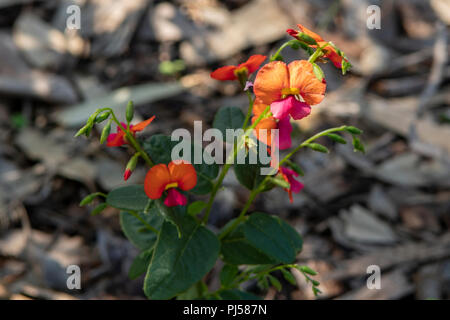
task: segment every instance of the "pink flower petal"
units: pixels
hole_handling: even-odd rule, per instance
[[[169,190],[168,188],[168,195],[164,201],[164,203],[167,207],[171,207],[181,205],[183,206],[187,204],[187,200],[186,197],[174,188],[170,188]]]
[[[294,193],[298,193],[299,192],[303,189],[304,185],[298,181],[293,178],[298,176],[298,173],[297,173],[291,169],[286,167],[281,167],[281,170],[284,175],[286,175],[287,178],[290,185],[290,186],[289,190]]]
[[[291,125],[289,116],[288,116],[279,120],[278,124],[279,134],[279,142],[278,146],[280,150],[284,150],[290,148],[292,143],[291,140],[292,125]]]
[[[284,99],[274,101],[270,106],[271,111],[274,117],[278,119],[282,119],[286,117],[290,114],[292,107],[292,99],[296,99],[291,96],[288,97]]]
[[[291,176],[288,177],[288,178],[290,185],[290,189],[293,193],[297,193],[301,191],[303,189],[304,185],[298,181],[296,180]]]
[[[286,167],[281,167],[281,169],[282,173],[286,175],[287,176],[292,176],[297,177],[298,175],[298,173],[291,169]]]
[[[301,102],[292,97],[293,100],[291,102],[292,107],[290,110],[290,114],[294,120],[299,120],[309,115],[311,111],[311,107],[307,104],[303,102]]]

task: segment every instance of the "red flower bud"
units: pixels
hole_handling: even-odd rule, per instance
[[[124,181],[127,181],[131,175],[132,173],[133,172],[129,169],[126,169],[124,175]]]

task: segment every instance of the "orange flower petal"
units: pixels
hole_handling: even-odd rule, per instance
[[[306,34],[311,37],[317,42],[323,41],[322,37],[312,31],[300,24],[297,24],[297,26],[300,30],[302,32]]]
[[[155,116],[152,116],[152,117],[131,127],[131,131],[134,132],[141,131],[145,129],[145,127],[149,125],[155,118]]]
[[[273,129],[277,129],[277,123],[275,119],[276,118],[270,117],[268,118],[262,119],[256,126],[254,130],[254,131],[256,138],[268,146],[271,146],[271,130]],[[255,116],[252,119],[252,124],[259,117]],[[264,131],[262,130],[265,130],[265,134],[264,136]]]
[[[289,72],[286,64],[280,61],[274,61],[267,64],[260,69],[256,77],[254,84],[254,92],[257,98],[267,105],[270,105],[272,102],[281,98],[281,92],[283,88],[289,88]]]
[[[193,165],[185,161],[181,160],[176,160],[169,163],[168,167],[170,174],[172,182],[178,183],[178,187],[182,190],[186,191],[194,188],[197,183],[197,174]]]
[[[238,68],[245,67],[247,68],[248,72],[248,74],[250,74],[256,71],[263,62],[265,61],[266,57],[267,56],[261,55],[253,55],[244,63],[239,65]]]
[[[170,173],[168,167],[164,164],[159,164],[152,167],[147,173],[144,184],[144,188],[145,192],[150,199],[159,199],[162,195],[165,190],[165,186],[171,182],[171,178]]]
[[[267,108],[268,104],[264,104],[260,99],[256,98],[253,105],[253,113],[256,117],[255,119]]]
[[[326,88],[326,84],[318,80],[314,73],[312,64],[305,60],[301,60],[297,61],[294,61],[289,64],[290,84],[291,87],[298,88],[302,97],[306,103],[310,105],[314,105],[319,103],[323,100]]]
[[[237,68],[236,66],[226,66],[219,68],[214,71],[210,74],[211,78],[215,78],[214,79],[223,81],[228,80],[236,80],[237,78],[234,72]]]

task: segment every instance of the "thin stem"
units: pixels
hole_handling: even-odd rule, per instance
[[[276,57],[278,57],[284,48],[285,48],[290,45],[290,44],[292,40],[290,40],[281,45],[279,49],[275,52],[275,54],[271,56],[270,61],[275,61]]]
[[[214,185],[208,202],[205,210],[205,214],[202,220],[202,224],[206,224],[208,221],[211,209],[216,195],[226,175],[238,153],[241,147],[244,146],[245,140],[252,132],[258,123],[266,116],[270,109],[270,106],[267,106],[266,108],[249,128],[245,132],[241,137],[234,150],[233,154],[228,157],[225,164],[222,169],[221,173],[217,181]]]
[[[244,207],[236,220],[231,224],[229,228],[225,229],[219,236],[219,240],[221,240],[232,231],[245,219],[245,215],[256,197],[260,192],[260,188],[253,189]]]
[[[309,57],[308,62],[313,63],[314,63],[316,59],[320,57],[322,55],[323,51],[324,48],[329,45],[329,41],[322,46],[318,46],[318,47],[314,53],[314,54]]]
[[[263,180],[252,192],[244,208],[241,212],[239,216],[230,227],[223,231],[219,238],[220,239],[224,238],[228,234],[236,228],[244,219],[246,213],[251,204],[256,197],[261,191],[262,188],[268,180],[270,176],[266,176]],[[330,133],[341,131],[345,130],[347,126],[344,125],[340,127],[328,129],[321,132],[309,138],[303,142],[287,155],[280,161],[279,166],[280,166],[290,159],[292,156],[302,148],[306,146],[313,141],[317,139]]]
[[[246,117],[244,121],[243,127],[244,131],[246,128],[251,115],[253,108],[254,101],[252,96],[248,89],[247,91],[246,89],[247,96],[249,101],[249,105]]]
[[[321,132],[307,139],[294,149],[280,161],[279,166],[280,166],[286,162],[291,157],[302,148],[306,146],[313,141],[317,139],[330,133],[341,131],[345,130],[346,126],[345,125],[340,127],[328,129]]]

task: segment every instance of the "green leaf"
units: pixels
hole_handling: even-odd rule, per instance
[[[352,68],[352,67],[351,63],[346,60],[343,59],[342,62],[342,74],[345,75],[348,70]]]
[[[328,137],[334,141],[339,143],[342,144],[346,144],[347,142],[346,140],[339,135],[337,134],[330,133],[326,135],[328,136],[326,137]]]
[[[281,269],[281,271],[283,275],[283,276],[287,281],[293,285],[297,285],[295,277],[293,276],[291,272],[285,269]]]
[[[296,50],[300,49],[300,42],[297,40],[294,39],[289,41],[289,45],[292,49]]]
[[[193,284],[202,279],[203,276],[212,269],[218,257],[220,244],[216,236],[208,229],[196,223],[194,218],[188,215],[178,218],[182,220],[183,230],[182,237],[178,238],[178,233],[176,227],[170,222],[164,222],[157,240],[154,254],[144,281],[144,292],[149,299],[169,299],[189,289]]]
[[[282,286],[278,279],[273,276],[269,274],[268,277],[272,286],[276,288],[278,290],[276,291],[281,291],[282,287]]]
[[[142,251],[152,249],[156,242],[157,235],[153,232],[146,228],[146,225],[129,212],[120,212],[120,222],[123,232],[130,242]],[[164,220],[158,212],[156,208],[152,208],[149,213],[137,213],[141,219],[159,231]]]
[[[239,271],[238,267],[235,265],[225,264],[221,271],[220,276],[221,285],[224,287],[227,287],[232,283]]]
[[[318,296],[318,294],[322,293],[321,290],[320,290],[314,286],[313,285],[312,290],[314,294],[314,296]]]
[[[265,175],[261,175],[261,168],[269,168],[271,164],[264,165],[259,162],[252,164],[250,162],[250,151],[245,158],[245,163],[235,163],[233,167],[235,175],[238,181],[244,186],[248,189],[251,190],[255,189],[267,176]],[[260,146],[259,145],[260,142],[258,140],[256,148],[259,150]],[[270,190],[273,185],[265,189],[264,191]],[[275,174],[276,170],[272,173]]]
[[[329,153],[329,150],[324,146],[320,144],[316,143],[310,143],[306,145],[306,146],[312,149],[312,150],[324,153]]]
[[[249,242],[245,237],[243,231],[243,223],[241,225],[224,237],[221,242],[221,254],[224,261],[229,264],[239,265],[243,264],[252,265],[270,265],[278,263],[276,260],[271,258],[266,255],[260,250],[252,246]],[[228,223],[232,223],[233,220]],[[227,227],[225,225],[224,229]]]
[[[270,182],[283,188],[289,188],[290,186],[289,182],[285,181],[284,179],[278,178],[269,178],[269,180]]]
[[[359,135],[363,133],[363,131],[358,128],[357,128],[353,126],[348,126],[344,129],[348,132],[352,134],[354,134]]]
[[[323,71],[322,70],[316,63],[312,63],[313,65],[313,71],[315,75],[319,81],[322,81],[325,76]]]
[[[262,300],[261,297],[254,295],[254,294],[243,291],[237,289],[234,289],[230,290],[226,290],[221,292],[220,295],[221,299],[226,300]]]
[[[311,267],[305,266],[299,266],[296,268],[300,271],[313,276],[317,275],[317,272],[310,268]]]
[[[308,44],[313,45],[317,45],[317,44],[316,40],[307,34],[302,32],[300,32],[297,34],[297,38],[302,41]]]
[[[143,148],[149,155],[155,163],[162,163],[167,164],[176,159],[172,159],[172,149],[180,142],[176,141],[171,141],[171,137],[159,134],[155,135],[143,142]],[[189,192],[196,194],[206,194],[210,192],[213,186],[213,180],[217,177],[219,170],[219,166],[214,163],[209,165],[202,161],[202,163],[193,165],[197,173],[197,185],[192,189]],[[190,163],[194,163],[193,159],[195,147],[193,143],[191,146],[191,158]],[[203,149],[201,149],[203,157],[211,157],[204,153]],[[183,157],[183,154],[179,155]],[[208,163],[212,163],[209,160]]]
[[[300,236],[292,227],[277,217],[268,215],[263,213],[253,213],[243,225],[243,230],[245,238],[251,246],[259,250],[278,263],[290,263],[294,262],[297,254],[302,249],[302,240]]]
[[[132,280],[133,280],[145,273],[151,260],[153,252],[153,249],[149,249],[140,253],[138,256],[136,256],[131,265],[128,273],[128,277]]]
[[[261,264],[262,265],[256,265],[247,267],[245,271],[248,273],[258,274],[259,273],[263,273],[267,271],[268,271],[274,267],[274,265],[273,264],[269,264],[265,265]]]
[[[177,295],[176,299],[179,300],[188,300],[201,299],[205,296],[203,295],[208,292],[208,288],[204,282],[200,281],[191,286],[188,290],[187,290],[178,295]]]
[[[140,212],[144,211],[148,204],[150,200],[145,193],[143,185],[130,185],[128,186],[120,187],[113,190],[109,193],[106,199],[107,204],[115,208],[122,210],[129,210],[133,211]]]
[[[262,213],[254,213],[243,223],[222,239],[221,253],[225,262],[231,264],[238,265],[243,264],[254,265],[286,263],[291,263],[295,260],[297,253],[301,251],[302,247],[302,240],[299,234],[288,224],[277,217],[272,216]],[[228,225],[234,221],[232,220]]]
[[[79,205],[80,206],[84,206],[90,204],[96,197],[100,195],[101,194],[97,192],[88,195],[84,198],[81,201]]]
[[[365,153],[365,149],[363,144],[362,143],[359,138],[355,137],[353,137],[352,143],[354,148],[354,152],[358,152]]]
[[[91,215],[94,216],[100,214],[107,206],[107,204],[106,203],[102,203],[98,205],[91,211]]]
[[[268,289],[269,288],[269,284],[267,275],[265,275],[260,278],[259,277],[258,284],[260,287],[260,288],[264,289]]]
[[[215,116],[213,123],[213,127],[218,129],[222,132],[224,140],[226,138],[226,129],[237,129],[242,128],[245,118],[244,114],[239,108],[235,107],[223,107],[218,110]]]
[[[172,142],[170,137],[162,134],[156,134],[145,140],[142,144],[143,149],[147,152],[151,159],[157,164],[161,163],[168,164],[171,162],[171,152],[174,146],[178,144],[177,140]]]
[[[187,210],[188,214],[194,216],[200,214],[207,205],[205,202],[201,201],[195,201],[189,205]]]

